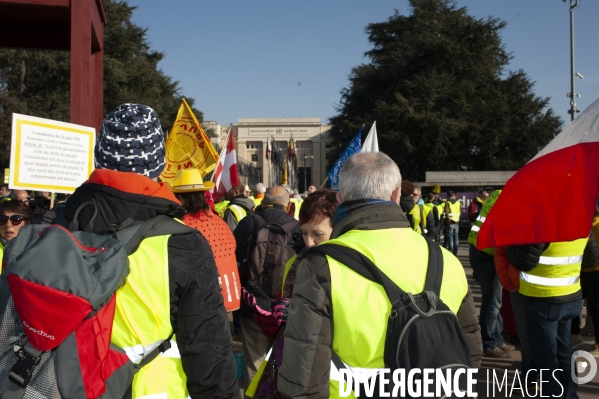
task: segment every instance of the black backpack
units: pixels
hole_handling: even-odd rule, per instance
[[[294,250],[290,248],[291,230],[296,226],[297,222],[295,218],[281,225],[274,222],[268,222],[259,215],[253,215],[256,225],[256,229],[250,240],[248,247],[248,252],[245,260],[241,267],[240,274],[242,282],[242,286],[247,287],[248,282],[252,282],[266,294],[271,298],[276,298],[282,286],[284,272],[287,261],[295,254]]]
[[[428,242],[429,260],[424,292],[415,295],[404,291],[390,279],[368,258],[356,250],[336,244],[324,244],[311,248],[306,254],[311,251],[324,253],[340,262],[365,278],[382,285],[392,305],[388,320],[384,354],[385,367],[392,370],[405,369],[406,377],[412,368],[453,369],[452,373],[459,368],[472,368],[471,358],[465,335],[456,316],[439,297],[443,274],[443,255],[439,246],[426,237],[422,237]],[[374,387],[373,398],[379,394],[378,377],[375,384],[370,383],[366,392],[364,384],[360,384],[360,393],[369,392]],[[338,370],[347,368],[338,355],[333,351],[333,362]],[[466,391],[466,375],[462,374],[464,378],[460,379],[460,388]],[[429,390],[434,393],[437,387],[433,384]],[[387,392],[392,391],[387,384]]]

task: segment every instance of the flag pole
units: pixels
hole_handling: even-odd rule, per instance
[[[270,158],[271,158],[270,154],[266,154],[268,155],[267,159],[268,165],[268,176],[267,187],[270,187],[271,179],[271,165]],[[267,135],[267,152],[270,144],[270,136],[268,132]]]

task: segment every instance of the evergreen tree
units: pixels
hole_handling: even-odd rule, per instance
[[[350,86],[342,90],[338,114],[331,119],[332,128],[331,132],[337,153],[341,153],[362,123],[366,123],[365,133],[376,119],[379,136],[379,146],[397,162],[404,177],[411,180],[424,181],[425,171],[446,170],[462,171],[481,170],[515,170],[521,167],[561,130],[562,122],[547,106],[549,99],[536,97],[532,91],[533,85],[523,71],[507,72],[506,68],[511,58],[501,42],[500,32],[507,24],[495,18],[477,19],[467,14],[466,8],[457,9],[454,0],[410,0],[411,15],[403,16],[396,11],[387,21],[368,25],[366,31],[373,48],[365,54],[371,62],[354,67],[348,81]]]
[[[164,74],[158,67],[158,62],[163,59],[164,54],[150,49],[147,39],[147,29],[136,25],[130,20],[136,7],[129,6],[125,1],[103,0],[108,24],[105,29],[104,76],[104,113],[108,113],[123,103],[140,103],[148,105],[156,110],[164,130],[170,130],[180,105],[182,96],[179,83]],[[69,122],[70,110],[70,53],[65,52],[19,50],[0,50],[0,167],[8,167],[10,154],[12,112]],[[194,98],[185,97],[200,122],[204,119],[202,112],[193,108]]]

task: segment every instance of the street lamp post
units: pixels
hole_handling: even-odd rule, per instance
[[[570,56],[571,60],[570,64],[571,68],[570,78],[571,90],[568,96],[570,99],[570,109],[568,112],[571,116],[571,121],[573,121],[577,112],[581,112],[576,109],[576,98],[581,96],[575,92],[575,81],[576,77],[583,78],[581,74],[575,72],[574,47],[574,8],[579,5],[579,0],[570,0],[570,6],[569,10],[570,14]],[[567,0],[563,0],[564,2]]]

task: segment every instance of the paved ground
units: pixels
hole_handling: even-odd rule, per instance
[[[515,372],[520,366],[521,362],[521,356],[518,348],[512,355],[512,359],[499,359],[483,358],[483,362],[479,371],[479,398],[485,399],[490,398],[521,398],[530,396],[522,396],[520,390],[517,389],[511,390]],[[458,253],[458,257],[464,267],[474,298],[476,306],[478,311],[480,307],[481,296],[480,285],[472,278],[472,270],[468,258],[468,247],[466,243],[462,241]],[[599,398],[599,372],[589,384],[578,386],[578,394],[581,399],[595,399]],[[494,393],[492,381],[493,369],[498,378],[502,379],[507,369],[508,388],[503,388],[501,393],[496,385]],[[585,337],[585,343],[576,348],[578,350],[591,350],[593,343],[593,337]],[[234,351],[241,350],[241,341],[234,341],[233,346]],[[488,384],[487,380],[491,380],[491,384]],[[584,325],[584,316],[582,325]],[[539,398],[540,394],[535,397]]]

